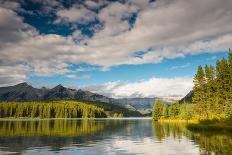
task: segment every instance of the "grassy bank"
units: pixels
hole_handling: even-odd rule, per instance
[[[231,132],[232,130],[232,120],[230,119],[220,119],[222,120],[214,119],[192,119],[190,120],[178,119],[172,118],[174,119],[159,119],[158,122],[171,123],[187,123],[187,129],[191,130],[192,131],[196,131],[203,132],[207,131],[208,132],[214,131],[219,132]]]
[[[196,123],[199,121],[195,120],[191,120],[177,119],[159,119],[158,122],[162,122],[166,123],[164,122],[171,123]]]
[[[187,125],[187,127],[189,130],[196,131],[209,131],[226,132],[231,132],[232,130],[232,120],[215,121],[212,121],[208,120],[206,121],[200,121],[197,123],[191,123]]]
[[[206,124],[200,123],[196,124],[192,123],[194,124],[188,124],[187,127],[189,130],[194,131],[213,131],[226,132],[230,132],[232,131],[232,127],[231,125],[223,124],[216,123],[214,124]]]

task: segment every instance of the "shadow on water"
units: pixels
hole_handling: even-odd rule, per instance
[[[155,138],[160,142],[168,138],[172,138],[178,140],[182,140],[183,138],[187,138],[188,140],[192,142],[199,147],[199,150],[200,154],[215,154],[228,155],[232,154],[232,133],[228,133],[208,132],[196,132],[191,131],[186,128],[186,124],[180,123],[165,123],[153,122],[153,126],[152,127]]]

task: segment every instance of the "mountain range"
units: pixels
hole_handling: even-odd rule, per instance
[[[40,101],[51,100],[70,99],[83,100],[90,101],[109,102],[110,102],[110,98],[105,97],[105,96],[94,93],[92,93],[88,91],[84,91],[80,89],[79,90],[67,88],[61,85],[57,85],[56,87],[50,89],[45,87],[39,88],[35,88],[30,85],[26,83],[21,83],[16,85],[7,87],[0,87],[0,101]]]
[[[94,93],[80,89],[77,90],[68,88],[61,85],[58,85],[53,88],[50,89],[45,87],[39,88],[35,88],[25,82],[12,86],[4,87],[0,87],[0,101],[39,101],[56,100],[69,99],[78,100],[98,102],[110,103],[126,107],[129,109],[134,110],[141,110],[150,111],[156,99],[157,100],[158,99],[167,104],[170,104],[175,101],[168,101],[161,98],[127,98],[117,99],[111,98],[95,93]]]

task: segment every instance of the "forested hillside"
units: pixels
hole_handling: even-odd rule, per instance
[[[98,102],[93,102],[69,100],[56,100],[58,101],[28,102],[0,102],[0,118],[10,118],[8,117],[17,118],[91,118],[114,117],[140,117],[143,115],[137,111],[131,111],[123,107],[116,105],[108,103]]]
[[[96,106],[74,101],[52,101],[48,102],[1,102],[0,105],[0,118],[10,118],[8,117],[19,118],[23,117],[30,118],[94,118],[107,117],[103,109]]]
[[[99,102],[83,101],[84,103],[96,106],[101,108],[104,109],[104,110],[108,117],[141,117],[145,115],[142,115],[139,111],[129,110],[128,108],[121,106],[109,103]]]
[[[230,49],[229,52],[228,59],[223,58],[222,60],[218,60],[215,66],[210,65],[206,65],[203,67],[199,66],[194,78],[194,85],[193,90],[194,94],[192,98],[192,104],[185,102],[181,104],[177,103],[173,104],[170,106],[162,104],[159,100],[153,107],[153,118],[156,120],[163,118],[184,119],[209,119],[224,120],[232,118],[232,52]]]

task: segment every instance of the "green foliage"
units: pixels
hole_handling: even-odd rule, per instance
[[[84,119],[84,120],[61,119],[59,119],[49,120],[45,119],[47,120],[37,120],[17,121],[0,121],[0,137],[8,136],[6,137],[15,136],[53,136],[57,137],[74,136],[81,136],[90,134],[95,133],[99,131],[104,129],[105,127],[103,123],[96,123],[95,121],[91,120]]]
[[[170,106],[166,106],[162,108],[154,108],[153,111],[153,118],[156,119],[164,118],[179,119],[183,119],[187,120],[192,119],[205,120],[224,119],[224,117],[229,120],[232,120],[232,52],[230,49],[229,52],[228,59],[223,58],[222,60],[218,60],[216,64],[216,68],[211,65],[205,65],[205,67],[199,66],[194,78],[194,88],[193,86],[194,95],[192,99],[193,104],[184,103],[184,104],[175,103]],[[159,111],[162,109],[162,112]]]
[[[178,140],[187,138],[188,140],[193,141],[195,145],[199,146],[199,154],[209,155],[213,154],[218,155],[231,155],[232,149],[232,138],[231,129],[227,130],[227,132],[222,132],[224,128],[223,129],[217,126],[214,127],[210,125],[208,126],[203,125],[201,126],[203,130],[198,130],[198,126],[187,124],[187,129],[184,123],[171,123],[153,122],[153,132],[155,137],[158,141],[162,141],[165,139],[173,139]]]
[[[180,106],[179,116],[177,116],[181,119],[191,120],[189,119],[191,119],[193,115],[193,111],[192,104],[185,103]]]
[[[83,101],[81,101],[84,102],[86,104],[88,104],[96,106],[100,108],[104,109],[104,110],[108,117],[114,117],[114,114],[117,113],[122,113],[123,115],[123,117],[139,117],[143,116],[140,112],[132,110],[130,110],[124,107],[117,105],[108,103],[100,102]]]
[[[153,116],[152,114],[154,120],[159,120],[163,115],[163,108],[164,110],[163,105],[159,100],[157,100],[153,107],[153,114],[152,112]]]
[[[162,114],[163,118],[169,118],[169,109],[168,105],[163,105],[163,113]]]
[[[24,117],[29,118],[89,118],[102,117],[106,117],[106,115],[103,109],[93,105],[89,105],[81,102],[71,101],[52,101],[48,102],[1,102],[0,105],[0,118],[5,118],[9,117],[18,118]]]
[[[203,69],[202,66],[198,66],[197,74],[195,75],[194,80],[194,85],[193,89],[194,91],[194,95],[192,99],[193,103],[197,103],[199,104],[198,113],[199,113],[203,114],[204,110],[204,106],[203,105],[205,101],[205,97],[204,93],[206,89],[205,88],[205,74]]]
[[[123,114],[121,113],[114,113],[113,117],[116,118],[122,118],[123,116]]]

